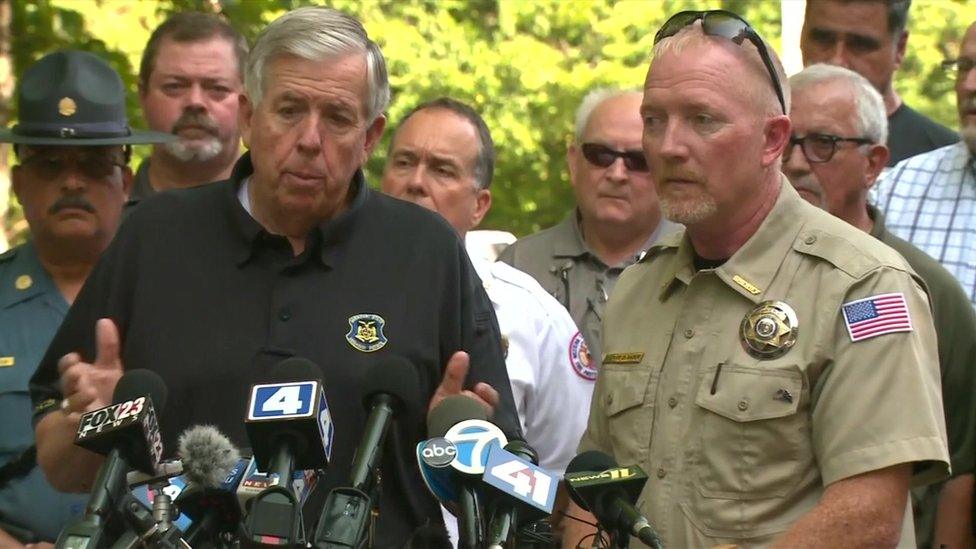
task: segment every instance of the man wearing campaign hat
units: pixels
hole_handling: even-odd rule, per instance
[[[131,144],[159,143],[173,139],[168,134],[136,131],[129,127],[125,110],[125,89],[119,75],[106,62],[89,53],[63,50],[43,57],[25,72],[18,91],[18,125],[0,132],[0,142],[13,143],[18,163],[12,170],[13,189],[32,232],[27,242],[0,255],[0,418],[4,418],[0,434],[0,547],[10,547],[19,542],[53,541],[68,519],[82,512],[88,496],[59,493],[49,486],[36,462],[28,383],[49,343],[96,261],[114,236],[134,176],[128,165]]]

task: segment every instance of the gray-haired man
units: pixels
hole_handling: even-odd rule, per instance
[[[249,385],[287,356],[305,357],[321,366],[335,429],[331,464],[315,493],[320,496],[348,481],[350,464],[366,419],[360,395],[369,366],[392,355],[404,356],[415,366],[425,404],[399,415],[384,457],[383,489],[372,547],[399,546],[419,525],[441,521],[437,504],[425,489],[414,464],[412,443],[424,437],[425,410],[452,394],[464,394],[495,410],[495,423],[513,436],[519,431],[496,320],[457,234],[433,213],[371,191],[360,169],[383,131],[389,93],[385,61],[358,21],[330,8],[303,8],[281,16],[261,33],[248,60],[241,111],[242,136],[250,152],[239,161],[228,181],[152,196],[136,209],[81,293],[32,381],[38,441],[38,460],[55,486],[83,491],[100,463],[97,457],[71,445],[79,414],[105,405],[125,366],[155,370],[180,401],[162,414],[161,429],[165,448],[174,449],[177,435],[191,424],[214,423],[238,445],[247,444],[242,421]],[[318,516],[315,501],[305,508],[306,517]]]
[[[601,324],[606,302],[619,274],[663,234],[679,227],[662,218],[657,196],[641,146],[642,123],[639,111],[641,91],[594,90],[584,98],[576,114],[575,136],[567,151],[567,163],[577,205],[562,222],[553,227],[523,238],[507,248],[499,259],[531,275],[566,307],[579,328],[588,347],[588,366],[585,370],[594,380],[601,357]]]

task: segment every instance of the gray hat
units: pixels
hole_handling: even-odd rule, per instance
[[[52,53],[43,57],[25,71],[18,90],[19,123],[11,129],[0,129],[0,142],[30,145],[92,146],[107,145],[162,143],[174,140],[175,136],[168,133],[132,130],[129,126],[126,114],[126,90],[120,77],[106,62],[90,53],[70,50]]]

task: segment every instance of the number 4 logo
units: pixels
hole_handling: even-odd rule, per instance
[[[261,412],[267,413],[272,412],[277,412],[283,415],[289,415],[294,414],[303,408],[303,402],[301,398],[301,387],[297,385],[293,385],[280,388],[265,401],[261,407]]]

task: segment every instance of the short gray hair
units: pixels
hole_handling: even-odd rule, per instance
[[[370,39],[363,25],[356,19],[342,12],[330,8],[318,7],[305,7],[290,11],[269,24],[259,35],[249,58],[245,75],[245,88],[252,103],[260,103],[264,90],[265,71],[269,62],[279,55],[292,55],[309,60],[320,60],[330,56],[359,52],[364,53],[366,59],[369,97],[366,101],[368,121],[372,122],[385,111],[390,99],[390,91],[385,59],[378,45]]]
[[[599,88],[591,91],[584,97],[576,111],[575,118],[574,139],[577,144],[581,143],[581,139],[593,112],[600,104],[610,99],[636,93],[641,94],[642,90],[636,88],[630,89],[608,88]]]
[[[860,135],[872,140],[875,144],[883,144],[887,143],[888,129],[887,112],[881,95],[865,77],[851,70],[838,66],[819,63],[807,67],[790,78],[790,85],[795,90],[800,90],[832,82],[844,82],[848,84],[853,93],[856,113],[856,129]]]

